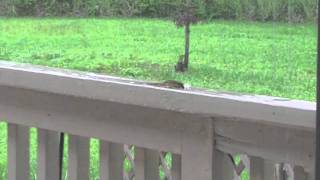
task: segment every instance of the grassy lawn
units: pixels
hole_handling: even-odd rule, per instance
[[[178,74],[173,71],[173,67],[184,50],[184,36],[183,29],[177,29],[172,22],[153,19],[111,19],[107,20],[99,19],[85,19],[81,20],[71,19],[0,19],[0,59],[67,68],[124,76],[140,79],[159,80],[177,79],[195,86],[213,89],[287,97],[296,99],[315,100],[315,77],[316,33],[315,28],[312,24],[294,25],[275,23],[258,23],[227,21],[216,21],[212,23],[193,26],[191,30],[191,68],[188,74]]]
[[[156,80],[164,80],[173,79],[182,81],[192,86],[220,90],[277,96],[314,101],[315,97],[316,72],[316,29],[314,24],[263,23],[235,21],[214,21],[210,23],[201,23],[191,28],[191,60],[190,71],[185,74],[174,73],[174,66],[184,49],[184,34],[183,29],[177,29],[172,22],[166,20],[150,19],[8,19],[1,18],[0,23],[0,59],[28,63],[64,68],[81,70],[123,76],[139,79]],[[0,167],[5,165],[6,130],[4,125],[0,125]],[[0,176],[5,172],[0,168]],[[92,169],[92,174],[96,174],[96,169]],[[97,148],[91,151],[97,152]]]

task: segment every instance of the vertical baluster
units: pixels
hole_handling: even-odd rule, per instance
[[[270,161],[264,160],[264,179],[267,180],[273,180],[277,179],[275,177],[275,163],[274,163]]]
[[[123,171],[124,151],[124,146],[121,144],[113,143],[101,140],[100,141],[100,179],[103,180],[123,180],[124,176],[123,175]]]
[[[135,160],[134,158],[135,166],[135,179],[138,180],[146,180],[145,176],[145,172],[146,168],[145,166],[146,162],[145,164],[146,159],[145,154],[145,149],[143,148],[137,147],[136,145],[135,150]]]
[[[181,155],[176,154],[172,154],[172,166],[171,171],[173,180],[181,180]]]
[[[82,137],[73,135],[69,135],[69,157],[68,172],[69,180],[88,180],[89,178],[89,138]]]
[[[149,149],[145,149],[145,180],[153,179],[158,180],[160,179],[159,174],[159,163],[160,165],[159,153],[158,151]]]
[[[137,147],[135,147],[135,169],[136,174],[135,179],[138,180],[147,180],[151,179],[154,180],[158,180],[160,179],[159,174],[159,167],[160,161],[159,152],[154,150]]]
[[[285,180],[294,180],[294,172],[293,168],[290,164],[286,164],[285,162],[284,167]]]
[[[256,157],[252,157],[251,155],[250,160],[250,179],[253,180],[264,180],[264,160],[262,158]]]
[[[314,180],[315,178],[315,172],[314,165],[311,169],[310,167],[310,170],[306,172],[307,174],[307,180]]]
[[[59,136],[60,134],[56,132],[51,131],[42,129],[38,129],[38,174],[37,179],[42,180],[55,180],[59,179],[59,141],[60,137]]]
[[[135,147],[135,179],[138,180],[147,180],[151,179],[154,180],[158,180],[160,179],[159,174],[159,167],[160,161],[159,152],[154,150],[142,148],[140,147]],[[173,162],[172,170],[178,172],[178,158],[174,158],[172,164]],[[178,174],[174,177],[179,180]]]
[[[220,151],[216,150],[214,156],[214,179],[219,180],[233,180],[234,178],[234,171],[232,163],[228,155]]]
[[[294,172],[293,179],[291,180],[306,180],[308,179],[308,175],[305,171],[303,167],[299,166],[295,166],[293,169],[293,174]]]
[[[100,150],[99,154],[100,160],[99,159],[100,165],[99,170],[100,176],[100,180],[112,180],[109,177],[110,172],[109,171],[109,159],[110,143],[106,142],[107,141],[100,140]]]
[[[109,154],[109,167],[110,177],[109,175],[110,180],[122,180],[123,178],[123,169],[124,153],[124,149],[122,144],[112,143],[110,143]]]
[[[268,161],[258,157],[249,157],[245,155],[244,157],[242,154],[241,158],[247,168],[248,172],[249,170],[250,178],[252,179],[256,179],[261,180],[259,179],[270,180],[268,179],[273,180],[277,179],[276,176],[276,169],[275,164],[270,161]]]
[[[285,179],[286,177],[284,169],[284,165],[283,163],[279,163],[275,165],[275,174],[276,180],[287,180]]]
[[[29,128],[27,127],[22,126],[13,124],[8,124],[8,180],[24,180],[29,178]]]
[[[315,173],[313,170],[312,172],[308,172],[307,175],[307,179],[310,180],[314,180],[315,178]]]

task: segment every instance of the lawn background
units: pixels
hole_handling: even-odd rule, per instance
[[[316,68],[316,30],[315,25],[310,23],[300,24],[273,22],[255,22],[218,20],[210,22],[203,22],[191,28],[191,63],[189,72],[184,74],[174,73],[174,65],[184,50],[184,34],[183,29],[177,29],[171,21],[167,20],[138,18],[134,19],[72,19],[50,18],[45,19],[23,18],[0,18],[0,59],[19,62],[43,65],[54,67],[80,70],[153,81],[160,81],[173,79],[178,80],[196,87],[227,91],[276,96],[313,101],[315,100]],[[6,132],[5,127],[3,123],[0,127],[0,175],[5,173],[4,168],[6,161]],[[33,145],[32,162],[35,163],[35,145]],[[94,177],[97,173],[97,165],[91,171]],[[93,154],[97,155],[97,148],[92,148]],[[35,141],[35,133],[33,132],[33,144]]]

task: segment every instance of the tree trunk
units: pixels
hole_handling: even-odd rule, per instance
[[[37,0],[36,3],[36,14],[34,14],[38,17],[41,17],[45,15],[45,13],[44,6],[45,6],[44,3],[46,3],[41,0]]]
[[[189,64],[189,55],[190,39],[190,25],[188,22],[185,26],[185,55],[184,62],[185,68],[187,71]]]

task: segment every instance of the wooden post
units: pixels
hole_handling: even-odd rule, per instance
[[[190,126],[184,131],[182,139],[182,156],[181,154],[182,162],[182,180],[213,180],[213,160],[214,144],[213,121],[212,119],[191,119],[187,119],[190,120]],[[195,122],[194,120],[199,120]]]

